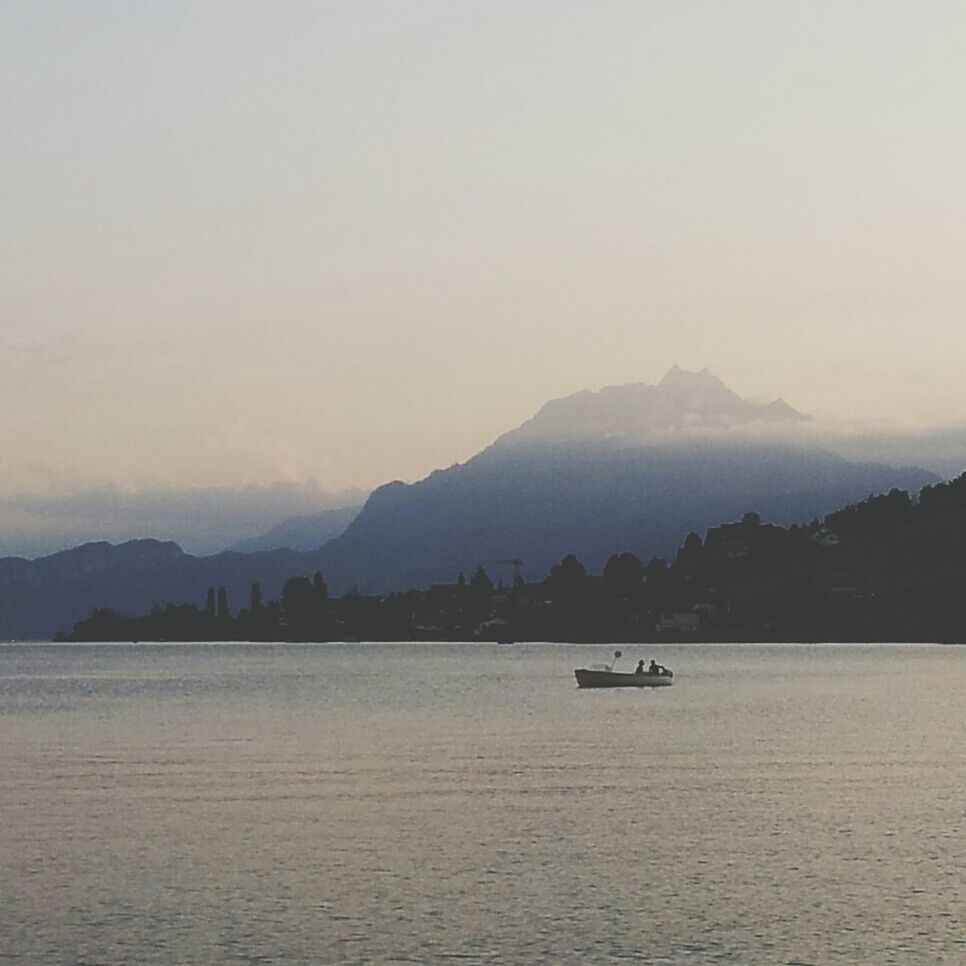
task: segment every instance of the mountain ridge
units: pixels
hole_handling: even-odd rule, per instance
[[[641,383],[578,393],[547,403],[535,416],[467,460],[412,483],[394,481],[376,489],[341,534],[313,551],[275,550],[193,557],[171,542],[129,540],[116,555],[95,542],[78,555],[0,561],[0,636],[47,636],[88,615],[95,606],[136,613],[167,602],[197,601],[209,586],[226,586],[235,608],[246,600],[251,583],[259,581],[266,597],[278,594],[286,577],[322,570],[333,594],[356,587],[365,592],[385,592],[452,581],[457,573],[485,565],[499,580],[505,560],[523,559],[527,574],[542,574],[569,552],[596,570],[611,553],[626,550],[644,558],[673,555],[689,531],[698,531],[753,510],[777,524],[800,523],[894,487],[916,492],[939,477],[916,467],[897,467],[875,462],[854,463],[827,449],[802,443],[791,431],[808,418],[781,400],[761,404],[742,399],[708,371],[690,373],[675,366],[656,387]]]
[[[604,436],[613,436],[639,442],[676,432],[704,430],[719,431],[747,425],[804,422],[810,419],[780,398],[765,404],[742,398],[707,369],[691,372],[674,365],[657,384],[637,383],[604,387],[598,391],[584,390],[549,401],[530,419],[497,439],[494,446],[552,440],[573,440]]]
[[[130,613],[150,610],[153,606],[190,601],[202,604],[208,586],[225,586],[233,608],[247,603],[252,583],[259,582],[266,597],[279,596],[284,581],[294,573],[313,573],[321,563],[318,554],[285,549],[244,554],[228,551],[208,556],[189,555],[177,543],[148,538],[113,544],[103,541],[89,542],[31,560],[18,557],[0,558],[0,639],[48,639],[100,606]]]
[[[361,504],[308,514],[303,514],[285,518],[261,535],[241,540],[229,546],[225,550],[245,553],[276,549],[288,549],[306,551],[316,549],[345,530],[361,509]]]

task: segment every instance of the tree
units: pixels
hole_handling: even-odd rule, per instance
[[[703,549],[703,544],[699,535],[694,532],[690,532],[687,536],[675,559],[675,567],[685,570],[691,570],[695,569],[700,561]]]
[[[612,597],[630,597],[636,595],[642,588],[644,576],[644,567],[637,555],[627,552],[611,555],[605,566],[603,572],[604,585]]]
[[[551,639],[570,640],[579,640],[585,637],[592,622],[596,604],[584,566],[572,552],[563,557],[560,562],[552,567],[544,585],[553,603],[552,626],[548,629]]]
[[[548,581],[552,588],[556,588],[564,591],[577,589],[586,578],[586,571],[584,566],[573,553],[566,555],[559,564],[554,565],[551,569]]]
[[[328,639],[330,628],[330,609],[328,589],[321,571],[316,571],[313,576],[312,587],[313,592],[312,611],[309,619],[312,631],[313,638],[319,640]]]
[[[209,587],[207,591],[206,602],[204,612],[206,618],[214,619],[216,614],[215,593],[215,587]]]
[[[668,568],[667,562],[663,559],[658,557],[652,557],[645,570],[645,598],[649,605],[653,606],[662,600],[663,596],[667,589],[669,581]]]
[[[250,600],[250,608],[253,613],[257,612],[262,606],[262,600],[261,587],[259,582],[254,582],[251,587]]]
[[[487,597],[492,593],[493,587],[493,583],[482,566],[481,564],[476,570],[468,585],[471,592],[476,595],[481,595],[485,594]]]
[[[471,620],[480,621],[489,617],[493,584],[481,564],[477,569],[467,585],[468,603],[468,609]]]
[[[912,502],[907,492],[894,488],[888,494],[871,496],[859,503],[849,506],[826,517],[826,523],[835,532],[844,537],[864,537],[897,525],[903,522],[912,515],[913,507]],[[926,494],[924,489],[920,499],[925,501],[923,505],[927,507],[936,499]]]
[[[231,618],[229,609],[227,591],[223,585],[218,588],[217,601],[217,619],[220,621],[226,621]]]
[[[281,603],[283,618],[288,625],[293,637],[300,639],[309,634],[315,609],[316,594],[308,577],[293,576],[287,579],[283,587],[282,599]]]

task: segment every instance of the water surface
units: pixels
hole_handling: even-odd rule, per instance
[[[208,645],[0,646],[0,962],[7,963],[302,963],[379,962],[912,963],[965,961],[966,649],[925,646],[700,646],[625,648],[625,663],[651,655],[677,671],[675,688],[634,691],[577,691],[571,669],[605,659],[608,649],[547,645]]]

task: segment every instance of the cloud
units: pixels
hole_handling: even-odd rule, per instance
[[[0,500],[0,557],[13,555],[33,557],[93,540],[121,541],[143,537],[175,540],[187,551],[201,554],[214,553],[241,539],[256,536],[289,517],[363,502],[365,494],[357,490],[327,492],[314,481],[236,487],[154,488],[125,489],[114,485],[91,487],[60,493],[23,493]]]
[[[946,426],[926,428],[898,427],[882,423],[804,421],[796,423],[755,422],[736,427],[693,426],[671,432],[651,433],[647,442],[685,445],[689,443],[724,441],[731,443],[765,443],[824,448],[854,462],[886,463],[895,466],[915,466],[950,479],[966,471],[966,424],[951,424]]]
[[[877,427],[871,430],[858,427],[841,430],[828,436],[827,446],[852,460],[886,462],[896,465],[915,465],[930,470],[950,479],[966,472],[966,423],[955,423],[946,426],[922,429]]]

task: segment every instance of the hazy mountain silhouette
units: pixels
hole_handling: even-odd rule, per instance
[[[68,630],[77,619],[89,615],[94,607],[108,607],[124,613],[148,612],[155,604],[191,602],[203,604],[208,586],[226,586],[232,611],[248,605],[251,583],[260,581],[265,599],[279,596],[285,579],[294,574],[311,574],[321,564],[317,554],[285,550],[245,554],[228,552],[202,558],[186,554],[176,543],[153,540],[138,540],[116,545],[105,542],[90,543],[30,561],[22,558],[0,558],[0,639],[49,639],[58,629]]]
[[[966,470],[966,425],[960,424],[902,430],[876,428],[872,430],[854,429],[829,435],[827,445],[848,459],[881,461],[922,466],[952,480]]]
[[[189,553],[199,555],[211,555],[246,539],[261,535],[282,521],[298,517],[309,518],[307,537],[320,529],[311,523],[311,516],[363,503],[369,492],[353,489],[328,493],[312,480],[299,482],[281,481],[266,485],[211,486],[182,488],[162,485],[130,489],[114,485],[78,487],[67,492],[23,493],[0,496],[0,556],[19,556],[32,559],[70,547],[105,540],[115,544],[146,538],[175,541]],[[324,539],[336,535],[340,528],[333,527]]]
[[[295,550],[307,551],[316,549],[343,532],[360,511],[361,505],[323,511],[315,514],[294,516],[282,521],[260,536],[238,541],[227,549],[231,551],[247,553],[285,548]]]
[[[938,477],[921,469],[852,462],[827,450],[800,442],[807,418],[780,400],[765,405],[741,399],[709,372],[691,373],[675,368],[656,386],[634,385],[581,393],[548,403],[534,417],[469,460],[409,485],[397,481],[377,489],[341,535],[313,551],[279,550],[194,557],[173,544],[144,539],[118,545],[94,543],[31,561],[20,558],[0,559],[0,638],[38,638],[68,629],[97,605],[136,615],[168,602],[202,602],[208,586],[227,586],[233,611],[247,604],[251,582],[261,581],[264,599],[278,596],[285,578],[322,570],[333,593],[343,593],[354,585],[370,593],[447,582],[483,563],[495,579],[511,579],[510,558],[523,559],[526,576],[540,580],[565,553],[575,552],[590,570],[599,572],[610,553],[628,550],[647,560],[651,555],[672,556],[690,530],[700,531],[753,510],[777,524],[806,521],[895,486],[914,493]],[[292,520],[278,530],[294,540],[302,523]],[[322,514],[305,519],[320,527]]]
[[[898,468],[878,463],[853,463],[823,448],[782,442],[782,433],[809,419],[780,399],[765,405],[742,399],[708,371],[693,373],[674,367],[657,386],[640,384],[581,392],[546,404],[532,419],[505,435],[476,457],[410,485],[395,481],[375,491],[352,525],[320,551],[330,585],[336,592],[354,584],[371,592],[445,581],[482,563],[495,578],[511,576],[501,559],[522,558],[528,576],[539,578],[566,553],[574,551],[591,570],[599,570],[610,553],[628,549],[643,557],[673,554],[689,530],[700,530],[753,509],[775,523],[803,522],[869,495],[897,487],[915,491],[939,477],[918,468]]]
[[[759,404],[740,397],[706,369],[692,373],[674,365],[657,385],[635,384],[605,388],[597,392],[587,390],[549,402],[532,418],[518,428],[502,436],[497,445],[526,443],[538,440],[543,442],[588,441],[611,439],[642,442],[676,433],[702,431],[723,431],[755,423],[767,426],[802,422],[809,419],[780,399],[768,404]]]

